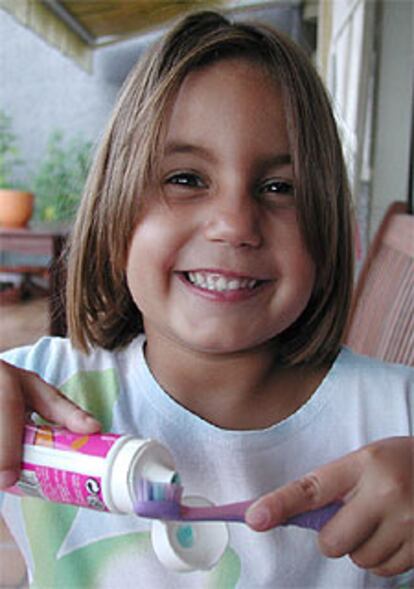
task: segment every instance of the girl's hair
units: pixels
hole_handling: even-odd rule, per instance
[[[278,337],[276,349],[280,361],[290,364],[308,363],[320,364],[332,360],[338,351],[349,308],[353,278],[351,202],[342,151],[328,97],[315,70],[302,50],[286,36],[263,25],[233,23],[218,13],[207,11],[186,16],[135,66],[125,83],[90,173],[73,232],[68,258],[67,309],[69,333],[74,345],[86,351],[91,344],[114,350],[128,344],[143,328],[142,316],[132,299],[126,282],[126,264],[129,245],[147,194],[146,187],[157,179],[157,161],[168,108],[185,76],[192,70],[230,57],[254,60],[279,81],[283,95],[293,162],[294,183],[298,217],[305,243],[316,266],[316,281],[310,301],[299,319]]]

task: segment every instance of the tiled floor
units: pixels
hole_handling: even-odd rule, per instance
[[[18,346],[32,343],[48,332],[48,312],[47,299],[41,298],[15,305],[0,306],[0,350],[4,350]],[[0,517],[0,589],[24,589],[28,587],[24,562],[7,528]]]

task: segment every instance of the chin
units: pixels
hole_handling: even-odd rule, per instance
[[[261,346],[268,338],[263,339],[253,338],[248,338],[245,333],[236,335],[229,333],[225,333],[217,334],[217,332],[208,336],[205,334],[199,337],[193,332],[190,337],[180,339],[185,346],[197,352],[215,355],[224,354],[222,355],[241,353]]]

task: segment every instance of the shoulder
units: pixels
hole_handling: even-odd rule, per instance
[[[335,390],[341,395],[346,403],[354,404],[360,408],[365,407],[374,412],[378,410],[384,411],[385,405],[389,412],[395,411],[396,415],[408,411],[412,414],[414,410],[414,369],[408,366],[389,363],[373,358],[354,353],[349,348],[343,348],[331,370],[332,378],[330,382],[334,385]]]
[[[374,381],[377,386],[386,387],[392,385],[399,385],[405,387],[414,387],[414,368],[399,364],[394,364],[382,361],[378,359],[354,353],[351,349],[344,347],[339,355],[335,364],[339,367],[342,373],[352,380],[361,383],[368,382],[372,385]]]
[[[128,346],[118,351],[111,351],[100,348],[92,348],[89,353],[85,353],[75,348],[69,339],[56,337],[44,337],[34,344],[6,351],[0,355],[0,359],[4,360],[20,368],[35,372],[45,380],[57,386],[68,379],[75,373],[95,371],[105,371],[127,362],[132,350],[142,346],[143,337],[139,337]]]
[[[404,365],[387,363],[377,359],[357,354],[347,348],[343,348],[331,369],[328,381],[330,385],[329,389],[329,395],[333,401],[337,418],[349,428],[353,429],[361,445],[362,440],[366,443],[377,439],[399,435],[413,435],[414,415],[414,369]]]
[[[113,417],[115,409],[123,394],[125,387],[123,380],[125,373],[132,370],[131,365],[136,367],[136,359],[141,355],[137,353],[142,347],[144,339],[141,335],[123,349],[115,351],[110,351],[100,348],[95,348],[86,354],[73,347],[69,339],[47,337],[40,340],[34,345],[11,350],[1,355],[0,358],[20,368],[34,372],[47,382],[56,387],[65,395],[84,409],[92,413],[101,423],[104,431],[110,431],[113,426]]]

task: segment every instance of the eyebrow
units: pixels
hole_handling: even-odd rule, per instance
[[[200,156],[210,161],[215,160],[214,156],[210,150],[202,146],[184,142],[173,141],[166,144],[164,151],[164,155],[166,156],[178,154],[191,154]]]
[[[216,159],[213,153],[207,148],[203,146],[185,142],[172,141],[165,144],[164,156],[168,156],[178,154],[190,154],[199,156],[209,161],[215,161]],[[262,163],[267,167],[279,167],[293,163],[292,162],[292,157],[290,153],[282,153],[280,154],[270,154],[264,157],[261,163]]]

